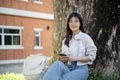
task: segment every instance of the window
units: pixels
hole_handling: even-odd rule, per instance
[[[44,3],[40,0],[34,0],[34,3],[42,4]]]
[[[40,34],[42,30],[43,29],[37,28],[34,29],[35,33],[35,49],[43,49],[43,47],[41,45],[41,34]]]
[[[8,26],[0,25],[0,49],[22,49],[23,48],[22,45],[22,27],[14,26]]]
[[[35,1],[39,1],[40,2],[42,0],[33,0]]]
[[[39,43],[40,39],[40,32],[35,31],[37,32],[35,34],[36,42],[36,46],[40,46],[40,41]]]

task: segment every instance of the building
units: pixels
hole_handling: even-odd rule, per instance
[[[52,41],[53,33],[54,17],[53,8],[53,4],[52,0],[0,0],[0,65],[12,63],[14,64],[23,62],[25,58],[31,54],[36,54],[41,53],[47,56],[50,56],[52,51]]]

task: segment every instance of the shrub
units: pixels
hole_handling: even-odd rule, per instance
[[[0,80],[25,80],[24,76],[21,74],[10,73],[6,73],[4,74],[0,74]]]

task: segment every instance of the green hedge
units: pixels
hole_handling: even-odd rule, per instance
[[[0,74],[0,80],[25,80],[24,76],[21,74],[9,73],[5,73],[7,74]]]

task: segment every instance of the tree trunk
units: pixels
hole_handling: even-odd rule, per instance
[[[97,60],[96,58],[95,63],[93,66],[89,66],[91,67],[91,72],[97,72],[98,70],[106,73],[113,72],[118,73],[119,77],[120,75],[120,37],[120,18],[119,14],[120,9],[119,0],[53,0],[54,2],[54,21],[55,19],[54,29],[53,48],[52,57],[51,62],[52,62],[58,58],[57,54],[61,52],[61,47],[62,41],[65,35],[66,23],[67,18],[70,13],[73,12],[77,12],[81,14],[83,18],[84,27],[86,32],[91,36],[95,43],[98,49],[97,54]]]

